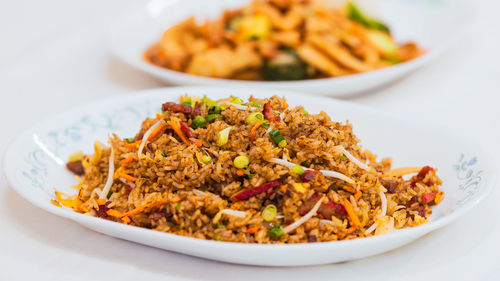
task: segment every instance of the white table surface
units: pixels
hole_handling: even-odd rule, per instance
[[[430,234],[406,246],[382,255],[346,263],[309,267],[285,268],[267,268],[226,264],[190,257],[113,238],[94,232],[65,219],[54,216],[31,205],[9,188],[2,173],[0,180],[0,280],[242,280],[454,280],[500,280],[500,193],[497,186],[490,197],[457,222]],[[159,82],[121,63],[111,56],[106,47],[104,26],[111,20],[106,16],[118,6],[127,4],[125,0],[47,1],[3,0],[0,4],[0,147],[3,152],[10,139],[39,119],[73,105],[111,96],[126,95],[135,90],[162,86]],[[470,1],[479,6],[471,27],[451,50],[430,65],[395,83],[376,92],[355,97],[352,101],[411,116],[423,122],[433,122],[440,126],[469,132],[498,159],[500,155],[499,143],[500,137],[500,34],[498,24],[499,1]]]

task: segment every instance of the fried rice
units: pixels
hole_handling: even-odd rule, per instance
[[[323,110],[318,114],[310,114],[301,106],[290,108],[285,99],[275,96],[264,99],[250,98],[247,103],[236,97],[215,101],[206,98],[182,96],[178,103],[168,102],[162,105],[162,112],[155,117],[146,119],[135,137],[122,139],[115,135],[109,137],[109,147],[96,141],[93,155],[84,155],[80,152],[71,155],[66,167],[78,177],[78,195],[70,196],[57,191],[53,204],[91,216],[140,227],[202,239],[248,243],[299,243],[344,240],[383,234],[399,229],[424,224],[432,213],[431,207],[441,202],[444,193],[438,189],[441,183],[434,168],[428,166],[391,169],[391,158],[377,160],[377,156],[361,147],[350,123],[333,122]]]

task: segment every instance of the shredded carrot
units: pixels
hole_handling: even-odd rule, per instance
[[[349,234],[355,231],[357,229],[355,227],[351,227],[347,229],[346,233]]]
[[[143,140],[138,140],[138,141],[131,143],[123,145],[124,148],[132,149],[133,148],[138,148],[140,145],[142,141]]]
[[[355,189],[352,187],[347,185],[343,185],[342,188],[347,191],[354,194],[356,193],[356,189]]]
[[[119,176],[127,180],[128,181],[134,182],[138,180],[138,178],[136,177],[131,176],[123,172],[119,174]]]
[[[104,205],[106,202],[106,200],[104,199],[97,199],[96,201],[98,205]]]
[[[165,204],[169,202],[169,199],[163,199],[158,201],[150,203],[134,209],[122,214],[122,216],[128,216],[126,217],[133,215],[143,212],[144,210],[152,208],[160,205]]]
[[[122,219],[125,224],[129,224],[131,221],[129,217],[128,216],[124,216]]]
[[[263,124],[266,122],[263,120],[259,120],[252,128],[249,134],[249,138],[252,139],[254,138],[258,128]]]
[[[288,105],[286,101],[283,101],[282,105],[283,109],[283,110],[287,109],[289,105]]]
[[[358,217],[352,205],[349,201],[348,199],[344,198],[344,206],[346,210],[351,221],[352,226],[356,228],[359,228],[360,226],[360,222]]]
[[[117,169],[116,170],[113,176],[114,179],[116,179],[120,177],[120,175],[124,169],[122,166]]]
[[[126,158],[121,160],[120,162],[119,160],[119,165],[123,166],[124,165],[131,163],[133,160],[133,155],[131,154],[129,154]]]
[[[361,191],[357,191],[354,195],[354,198],[356,201],[362,196],[362,192]]]
[[[419,172],[421,168],[419,167],[400,167],[402,168],[397,168],[389,171],[385,174],[393,176],[398,177],[405,175]]]
[[[261,225],[255,225],[255,226],[248,228],[246,232],[250,234],[256,233],[259,230],[260,226]]]
[[[174,131],[182,140],[185,144],[189,146],[190,145],[190,141],[188,139],[184,134],[180,128],[179,124],[176,120],[171,117],[171,119],[169,123]]]
[[[164,117],[163,116],[161,113],[157,112],[156,114],[156,118],[159,120],[160,120]]]
[[[123,213],[113,209],[110,209],[106,212],[107,214],[116,218],[123,218],[138,214],[142,212],[147,209],[148,209],[164,204],[168,203],[171,201],[170,200],[166,198],[155,202],[149,203],[131,210],[127,212]]]
[[[238,172],[236,172],[239,177],[240,175],[240,177],[244,175],[243,171],[239,170],[236,171]]]
[[[77,211],[82,203],[78,197],[78,195],[77,194],[72,196],[70,196],[61,192],[57,191],[55,191],[55,193],[57,200],[61,205],[71,208]]]
[[[118,218],[122,217],[122,213],[118,211],[113,209],[108,209],[106,213],[110,216]]]
[[[197,147],[201,147],[203,143],[202,142],[201,140],[198,140],[194,142],[195,146]]]
[[[156,137],[166,126],[166,124],[162,122],[158,127],[153,130],[147,139],[149,141]]]

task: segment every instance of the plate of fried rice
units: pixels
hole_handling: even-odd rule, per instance
[[[116,16],[109,35],[111,49],[121,60],[170,84],[179,85],[201,85],[257,87],[306,91],[312,93],[334,96],[348,96],[388,83],[426,64],[452,44],[455,37],[466,25],[468,16],[462,4],[456,1],[407,1],[401,0],[359,1],[278,0],[228,1],[193,2],[187,1],[150,1],[131,8]]]
[[[111,236],[190,255],[227,262],[269,266],[287,266],[321,264],[351,260],[381,253],[399,247],[451,222],[480,202],[493,186],[496,178],[495,166],[486,153],[463,137],[447,131],[351,103],[287,92],[203,87],[175,87],[148,91],[80,106],[52,117],[28,130],[13,141],[5,156],[4,167],[9,183],[23,197],[40,208]]]

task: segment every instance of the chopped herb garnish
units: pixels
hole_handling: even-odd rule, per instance
[[[267,130],[270,126],[269,124],[265,123],[261,125],[261,127]]]
[[[257,174],[253,173],[249,173],[245,175],[247,179],[251,179]]]
[[[135,139],[133,138],[128,138],[127,137],[126,142],[130,144],[131,143],[135,142]]]
[[[111,197],[112,193],[112,191],[109,191],[106,197],[108,199]]]
[[[166,157],[166,155],[165,151],[162,151],[161,154],[163,157]]]
[[[220,228],[225,228],[225,225],[221,224],[219,224],[218,223],[217,228],[222,229]]]
[[[284,138],[280,131],[277,129],[273,129],[269,134],[274,143],[277,145],[282,141],[284,140]]]

